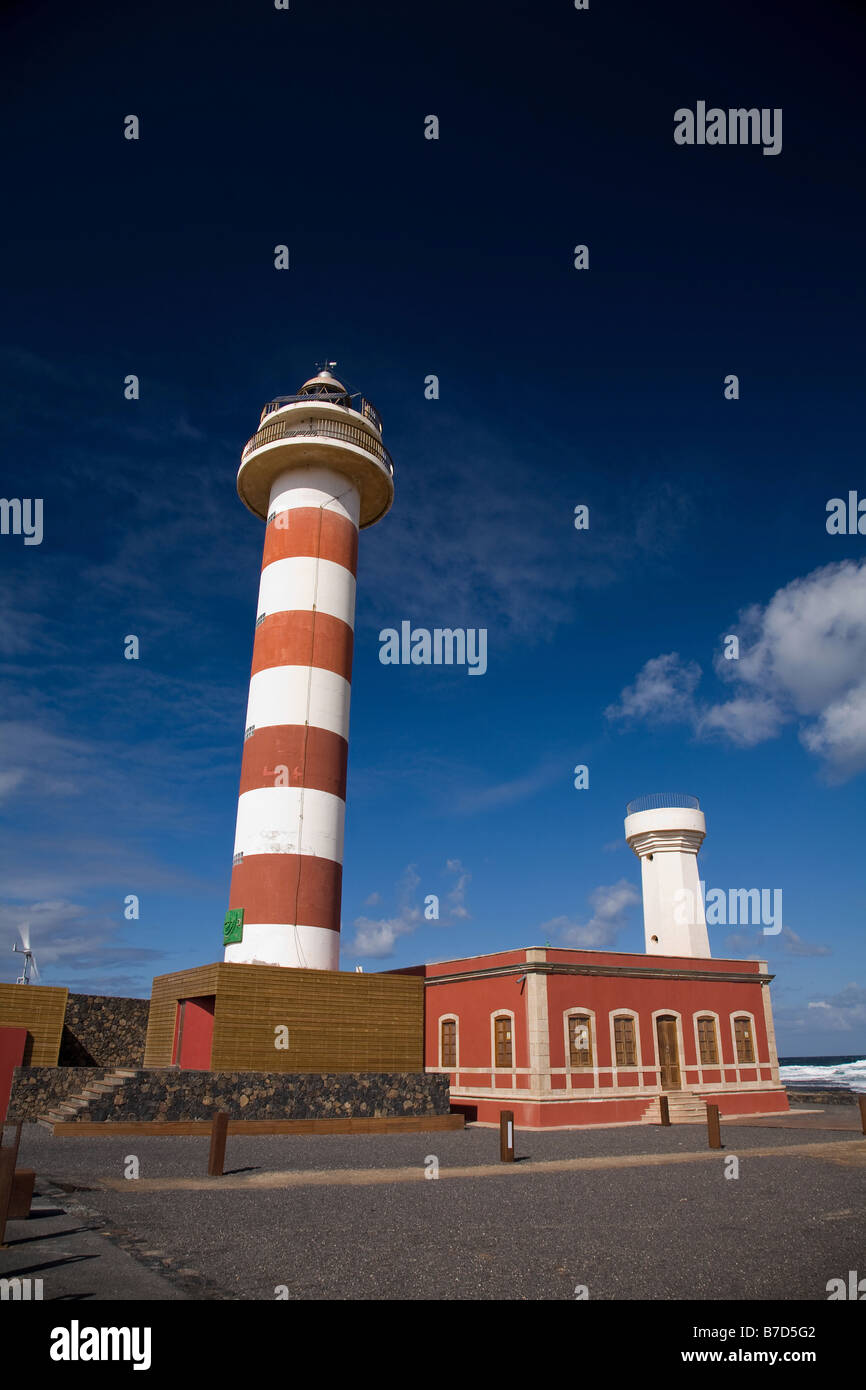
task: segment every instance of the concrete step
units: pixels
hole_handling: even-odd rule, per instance
[[[661,1093],[667,1096],[671,1124],[706,1124],[706,1105],[700,1098],[692,1093],[682,1092]],[[659,1123],[659,1096],[649,1102],[641,1119],[642,1123]]]
[[[56,1123],[67,1122],[80,1116],[84,1117],[91,1103],[115,1094],[129,1078],[139,1074],[138,1069],[120,1069],[104,1074],[86,1085],[81,1092],[71,1095],[37,1119],[37,1123],[50,1128]]]

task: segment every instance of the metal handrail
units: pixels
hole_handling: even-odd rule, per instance
[[[687,794],[652,794],[634,800],[627,804],[626,812],[628,816],[644,811],[663,809],[687,809],[700,810],[700,804],[698,798]]]
[[[390,455],[383,445],[365,430],[348,422],[322,417],[311,417],[307,419],[290,418],[263,426],[248,442],[242,452],[242,461],[255,449],[282,438],[302,436],[313,437],[319,435],[338,439],[355,445],[372,455],[387,468],[392,478],[394,474],[394,465]]]
[[[357,394],[357,405],[348,404],[354,398],[343,392],[336,392],[323,390],[314,394],[302,393],[280,397],[266,403],[261,412],[260,425],[269,414],[288,405],[300,403],[305,404],[320,402],[339,405],[355,411],[371,421],[377,430],[381,433],[382,423],[379,413],[370,401]]]

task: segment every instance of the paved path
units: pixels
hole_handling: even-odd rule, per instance
[[[35,1291],[32,1280],[42,1280],[42,1301],[101,1301],[117,1299],[155,1301],[182,1300],[197,1296],[167,1279],[167,1268],[175,1263],[162,1250],[137,1259],[121,1238],[113,1239],[103,1230],[103,1223],[71,1202],[67,1195],[59,1192],[55,1198],[47,1195],[35,1199],[28,1221],[8,1221],[6,1231],[7,1249],[0,1248],[0,1278],[31,1279],[31,1297]]]
[[[839,1105],[827,1110],[801,1110],[793,1109],[787,1113],[770,1118],[754,1119],[744,1119],[737,1122],[750,1128],[770,1128],[844,1131],[862,1133],[862,1127],[859,1108]]]
[[[269,1136],[229,1135],[226,1152],[226,1171],[239,1172],[413,1167],[422,1173],[427,1155],[436,1155],[442,1165],[463,1167],[498,1162],[499,1131],[470,1127],[461,1131],[397,1134]],[[129,1156],[138,1158],[140,1179],[206,1176],[209,1146],[208,1136],[112,1136],[107,1125],[104,1136],[56,1136],[36,1125],[26,1125],[22,1138],[19,1163],[42,1174],[87,1185],[99,1178],[125,1178]],[[703,1126],[677,1125],[669,1126],[626,1126],[603,1129],[556,1131],[515,1131],[517,1158],[537,1163],[551,1160],[656,1153],[689,1153],[706,1147],[706,1132]],[[806,1137],[795,1129],[778,1128],[768,1132],[752,1123],[722,1126],[722,1141],[727,1151],[738,1152],[771,1142],[775,1145],[796,1144]],[[826,1132],[827,1139],[843,1141],[852,1136],[850,1131]]]
[[[121,1192],[130,1197],[146,1192],[229,1190],[253,1190],[328,1185],[366,1186],[429,1180],[427,1172],[416,1165],[410,1168],[341,1169],[228,1174],[218,1177],[184,1177],[129,1180],[110,1177],[98,1179],[98,1189]],[[724,1160],[725,1151],[704,1149],[697,1152],[625,1155],[541,1161],[438,1167],[438,1179],[498,1177],[537,1177],[545,1174],[666,1165]],[[849,1143],[813,1143],[753,1148],[748,1151],[749,1159],[784,1155],[826,1160],[856,1167],[866,1167],[866,1144],[854,1139]]]

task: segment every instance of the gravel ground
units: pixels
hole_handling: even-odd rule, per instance
[[[228,1136],[225,1172],[352,1169],[423,1166],[427,1155],[436,1155],[441,1164],[480,1165],[499,1160],[498,1130],[469,1127],[465,1130],[402,1134],[263,1136]],[[139,1160],[139,1177],[154,1177],[206,1175],[210,1139],[203,1137],[170,1136],[166,1137],[122,1136],[115,1138],[57,1138],[38,1125],[26,1125],[23,1134],[18,1164],[36,1169],[41,1174],[86,1180],[123,1176],[126,1157],[134,1154]],[[628,1154],[692,1152],[708,1148],[704,1126],[681,1125],[668,1127],[642,1126],[560,1132],[516,1133],[516,1156],[522,1161]],[[763,1129],[753,1125],[723,1127],[724,1152],[737,1154],[751,1148],[800,1144],[814,1139],[847,1141],[852,1136],[842,1130],[813,1135],[797,1130]]]
[[[248,1191],[63,1191],[47,1187],[47,1173],[78,1189],[103,1176],[120,1176],[126,1155],[138,1155],[142,1177],[201,1174],[206,1170],[207,1141],[196,1138],[57,1139],[33,1125],[22,1140],[21,1162],[40,1172],[40,1190],[53,1195],[84,1233],[54,1238],[63,1291],[47,1268],[45,1297],[136,1298],[176,1296],[273,1301],[283,1285],[291,1300],[574,1299],[576,1286],[586,1285],[591,1299],[826,1300],[826,1281],[866,1267],[866,1152],[839,1151],[846,1163],[793,1154],[748,1158],[748,1149],[804,1143],[851,1144],[852,1135],[725,1127],[725,1151],[709,1161],[532,1175],[532,1160],[622,1154],[706,1152],[703,1127],[640,1128],[518,1135],[518,1153],[527,1163],[526,1173],[353,1187],[343,1184]],[[485,1164],[498,1156],[498,1133],[472,1130],[431,1134],[230,1138],[226,1170],[329,1170],[423,1166],[426,1155],[435,1153],[441,1166]],[[63,1242],[86,1239],[121,1253],[103,1279],[98,1258],[67,1259]],[[140,1270],[160,1281],[161,1293],[141,1292]],[[14,1247],[0,1254],[0,1274],[23,1257]],[[725,1157],[740,1158],[740,1177],[725,1179]],[[10,1227],[10,1236],[31,1232],[33,1220]]]

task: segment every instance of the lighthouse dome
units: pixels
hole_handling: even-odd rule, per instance
[[[299,388],[298,395],[308,395],[312,396],[325,395],[329,396],[336,395],[347,396],[347,389],[341,382],[334,377],[328,369],[324,368],[319,370],[316,375],[308,380]]]

